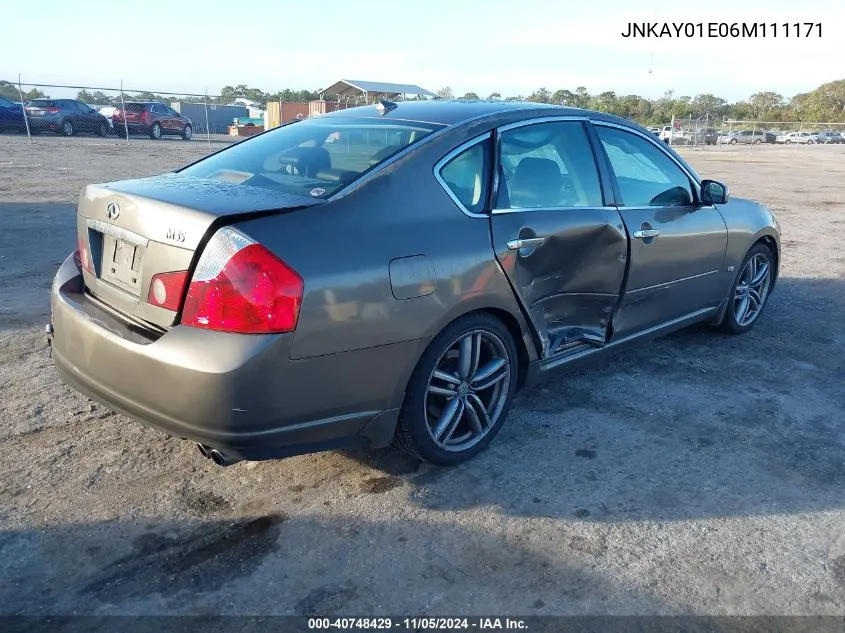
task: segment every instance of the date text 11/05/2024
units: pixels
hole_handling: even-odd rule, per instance
[[[690,23],[649,22],[635,23],[629,22],[621,33],[624,38],[691,38],[695,37],[722,38],[763,38],[768,37],[801,38],[822,37],[822,24],[811,22],[779,23],[743,23],[707,22]]]
[[[425,630],[437,631],[458,630],[527,630],[528,626],[525,620],[517,618],[501,617],[478,617],[474,618],[458,617],[414,617],[392,618],[381,617],[365,618],[335,618],[317,617],[308,619],[308,630],[345,630],[349,631],[380,630],[416,631]]]

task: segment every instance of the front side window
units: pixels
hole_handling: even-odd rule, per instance
[[[440,178],[451,193],[468,212],[475,213],[481,213],[485,211],[487,193],[489,186],[489,151],[490,143],[489,139],[473,145],[449,160],[440,170]]]
[[[500,180],[496,207],[504,209],[578,207],[599,207],[603,204],[600,182],[593,154],[583,124],[577,121],[561,121],[527,125],[502,132],[500,148]]]
[[[403,149],[415,144],[442,126],[438,124],[375,118],[353,118],[329,116],[320,116],[286,125],[232,146],[179,171],[182,175],[223,181],[316,198],[327,198]]]
[[[689,206],[694,202],[689,178],[665,152],[648,141],[632,133],[598,124],[595,128],[600,139],[616,177],[624,206]]]

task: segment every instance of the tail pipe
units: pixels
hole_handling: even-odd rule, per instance
[[[221,467],[229,466],[242,461],[241,459],[226,455],[220,451],[209,447],[200,443],[197,443],[198,450],[203,457],[210,459],[217,465]]]
[[[217,465],[221,467],[225,467],[243,461],[238,458],[235,458],[231,456],[228,456],[215,449],[212,449],[209,454],[212,461]]]

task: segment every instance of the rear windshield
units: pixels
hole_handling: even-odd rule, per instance
[[[235,145],[182,170],[183,175],[218,180],[318,198],[326,198],[406,147],[419,141],[443,126],[436,124],[368,118],[317,117],[284,126]]]
[[[129,112],[143,112],[145,108],[145,104],[137,103],[125,103],[125,110]]]
[[[40,99],[36,99],[27,103],[28,106],[39,107],[53,107],[53,101],[51,100]]]

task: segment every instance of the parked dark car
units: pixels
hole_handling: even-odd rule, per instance
[[[107,406],[174,435],[196,441],[201,453],[221,465],[354,445],[385,446],[393,442],[417,457],[443,466],[467,460],[486,447],[501,428],[517,390],[558,369],[573,367],[694,323],[707,323],[738,335],[756,325],[779,273],[780,226],[764,205],[729,196],[727,185],[701,177],[673,150],[640,126],[607,114],[548,105],[512,102],[416,102],[349,108],[259,134],[167,175],[87,186],[80,197],[77,222],[78,249],[61,265],[52,287],[50,333],[55,364],[64,381]]]
[[[765,133],[764,131],[765,137],[765,142],[771,144],[772,144],[776,143],[777,135],[776,133],[770,131],[766,131]]]
[[[26,103],[25,112],[31,133],[50,132],[71,136],[81,133],[94,133],[103,136],[109,135],[110,129],[107,119],[97,111],[80,101],[71,99],[35,99]]]
[[[712,145],[716,145],[719,134],[717,130],[713,128],[707,128],[692,132],[691,135],[692,142],[696,144]]]
[[[112,123],[114,129],[120,137],[125,137],[127,128],[130,134],[147,134],[153,139],[159,139],[165,135],[177,135],[188,141],[192,138],[192,122],[169,106],[159,102],[137,102],[125,102],[125,122],[124,118],[124,107],[118,107],[114,110]]]
[[[816,136],[816,142],[822,144],[839,144],[845,142],[840,132],[834,131],[821,131]]]
[[[15,103],[1,96],[0,97],[0,132],[18,132],[24,130],[26,126],[24,118],[23,110],[20,104]]]

